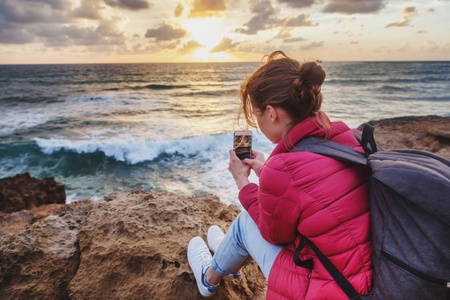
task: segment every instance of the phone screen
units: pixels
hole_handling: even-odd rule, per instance
[[[247,158],[251,159],[251,153],[252,137],[251,132],[245,132],[239,131],[234,133],[234,143],[233,147],[236,154],[240,160]]]

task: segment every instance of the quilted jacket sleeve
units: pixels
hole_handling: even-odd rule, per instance
[[[281,157],[274,157],[270,162],[266,164],[261,174],[259,187],[255,184],[248,184],[240,191],[239,196],[240,202],[250,215],[257,225],[264,239],[273,244],[284,244],[294,241],[297,235],[297,227],[300,216],[300,207],[295,188],[290,173]]]

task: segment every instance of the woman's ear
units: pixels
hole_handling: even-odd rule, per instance
[[[278,118],[278,114],[276,110],[273,106],[269,105],[267,105],[266,108],[269,115],[269,118],[272,123],[275,123]]]

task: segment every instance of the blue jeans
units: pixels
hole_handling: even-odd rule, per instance
[[[212,267],[219,275],[224,276],[230,274],[238,267],[242,265],[249,255],[256,261],[267,280],[276,257],[284,247],[271,244],[263,238],[256,224],[247,212],[243,210],[230,227],[212,259]]]

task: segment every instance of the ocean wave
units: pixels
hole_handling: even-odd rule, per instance
[[[225,90],[216,90],[202,91],[194,92],[196,91],[186,93],[182,93],[174,95],[175,96],[221,96],[235,96],[237,95],[238,89],[227,89]]]
[[[129,87],[129,88],[137,90],[144,89],[161,90],[174,89],[189,88],[189,86],[187,85],[174,85],[156,84],[150,84],[143,86],[139,86]]]
[[[378,92],[383,93],[390,93],[406,91],[410,91],[411,90],[407,87],[401,87],[389,85],[383,85],[383,86],[376,89]]]
[[[136,164],[147,161],[153,161],[163,157],[171,156],[175,155],[187,157],[198,156],[208,156],[208,153],[218,151],[225,151],[231,147],[231,133],[216,134],[218,135],[205,134],[197,136],[173,140],[144,140],[116,137],[108,139],[73,140],[59,139],[47,139],[35,138],[34,141],[39,147],[42,152],[48,155],[54,154],[61,151],[72,152],[83,154],[101,152],[106,156],[113,158],[118,161],[130,164]]]
[[[359,84],[374,83],[383,82],[383,80],[365,79],[330,79],[325,81],[326,84]]]

